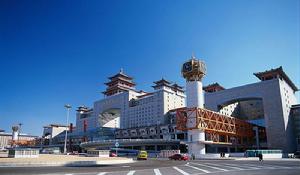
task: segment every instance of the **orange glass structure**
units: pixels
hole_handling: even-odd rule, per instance
[[[32,140],[19,140],[13,141],[15,140],[9,140],[10,145],[13,146],[13,147],[17,145],[18,146],[35,146],[36,144],[36,140],[34,139]]]
[[[182,131],[198,129],[204,131],[206,136],[205,142],[216,144],[243,145],[245,146],[253,144],[254,138],[253,125],[245,121],[232,117],[220,114],[216,112],[201,108],[195,108],[182,108],[176,109],[176,120],[177,130],[182,130]],[[188,123],[189,121],[193,121],[194,125],[190,126]]]

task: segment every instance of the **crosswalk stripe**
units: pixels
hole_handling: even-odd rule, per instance
[[[275,167],[270,166],[258,165],[250,164],[246,164],[249,166],[257,167],[262,168],[271,169],[275,169]]]
[[[223,163],[221,164],[227,165],[234,169],[237,168],[238,169],[239,167],[240,170],[253,169],[258,169],[260,168],[251,167],[247,167],[234,164],[229,164]],[[234,167],[236,168],[233,168]]]
[[[290,169],[291,167],[282,166],[276,165],[270,165],[266,164],[267,166],[271,166],[275,168],[281,168]]]
[[[289,169],[290,167],[283,166],[273,165],[266,164],[262,165],[248,164],[251,166],[257,166],[262,168],[275,169],[281,169],[281,168],[285,169]]]
[[[174,166],[173,168],[179,172],[184,175],[190,175],[190,174],[182,170],[177,167]]]
[[[160,169],[154,169],[154,171],[155,175],[161,175],[160,171],[158,170]]]
[[[207,167],[214,169],[215,169],[223,171],[229,171],[226,169],[224,169],[212,166],[200,164],[196,163],[191,163],[194,164]]]
[[[251,164],[248,164],[244,165],[244,166],[255,169],[276,169],[274,167],[266,166]]]
[[[96,174],[98,175],[104,175],[108,173],[106,172],[102,172],[100,173]]]
[[[289,167],[277,165],[263,164],[265,165],[257,165],[261,167],[266,167],[279,168],[291,168]],[[254,164],[248,164],[254,166],[256,165]]]
[[[241,164],[237,165],[233,165],[236,166],[249,169],[261,169],[261,168],[256,166],[254,167],[255,166],[250,166],[247,164]],[[228,165],[230,165],[229,163]]]
[[[184,165],[194,169],[202,171],[206,173],[210,173],[211,172],[203,169],[201,169],[197,167],[192,166],[188,164]]]
[[[130,171],[126,174],[128,175],[132,175],[136,172],[134,171]]]
[[[230,167],[227,168],[230,168],[238,170],[245,170],[245,169],[237,167],[230,165],[226,165]],[[215,164],[207,163],[205,164],[213,165]],[[220,166],[220,164],[217,165]]]

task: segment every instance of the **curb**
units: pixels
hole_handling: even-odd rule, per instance
[[[123,164],[128,163],[132,163],[136,162],[132,159],[129,159],[127,160],[104,161],[75,161],[57,162],[38,162],[16,163],[10,162],[0,163],[0,167],[31,167],[50,166],[87,166],[91,166],[108,165]]]

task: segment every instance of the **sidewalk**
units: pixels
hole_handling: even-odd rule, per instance
[[[37,158],[0,158],[0,167],[20,167],[29,166],[33,167],[40,166],[86,166],[107,165],[120,164],[127,163],[132,163],[134,162],[132,158],[114,157],[101,158],[99,157],[82,157],[75,155],[56,155],[46,154],[42,154]]]
[[[263,160],[273,160],[288,161],[299,161],[300,163],[300,159],[294,158],[263,158]],[[258,157],[247,157],[249,158],[243,157],[238,157],[240,158],[236,157],[231,157],[235,160],[243,160],[241,161],[246,160],[258,160]]]

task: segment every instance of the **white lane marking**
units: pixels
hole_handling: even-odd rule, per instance
[[[214,169],[220,170],[223,171],[229,171],[226,169],[224,169],[212,166],[206,165],[196,163],[192,163],[190,164],[194,164],[207,167]]]
[[[202,171],[206,173],[210,173],[211,172],[203,169],[201,169],[197,167],[192,166],[188,164],[184,165],[194,169]]]
[[[290,169],[290,167],[275,165],[265,164],[261,165],[249,164],[251,166],[257,166],[262,168],[273,169],[282,169],[280,168],[286,169]]]
[[[174,166],[173,168],[179,172],[184,175],[190,175],[190,174],[182,170],[177,167]]]
[[[129,166],[121,166],[124,167],[131,167]]]
[[[261,165],[251,164],[247,164],[247,166],[254,167],[258,167],[262,169],[262,168],[269,169],[275,169],[275,167],[267,166]]]
[[[104,175],[108,173],[106,172],[102,172],[100,173],[96,174],[98,175]]]
[[[261,167],[257,166],[251,166],[248,164],[243,164],[239,165],[239,166],[252,169],[261,169]]]
[[[154,169],[154,171],[155,175],[162,175],[159,170],[160,169]]]
[[[251,164],[253,165],[249,164],[243,164],[243,166],[254,169],[275,169],[272,167],[270,167],[258,165],[255,165]]]
[[[283,166],[279,165],[272,165],[266,164],[264,165],[270,166],[276,168],[282,168],[291,169],[292,167]]]
[[[236,167],[228,164],[227,163],[228,168],[230,168],[238,170],[247,170],[242,168]],[[216,166],[226,166],[226,165],[217,164]],[[209,165],[213,165],[215,164],[209,163],[204,163]],[[227,168],[227,167],[226,167],[226,168]]]
[[[74,175],[72,174],[64,174],[67,175]]]
[[[235,164],[230,164],[222,163],[223,165],[227,165],[234,169],[246,170],[249,169],[258,169],[260,168],[251,167],[247,167]]]
[[[132,175],[136,172],[134,171],[130,171],[126,174],[128,175]]]

